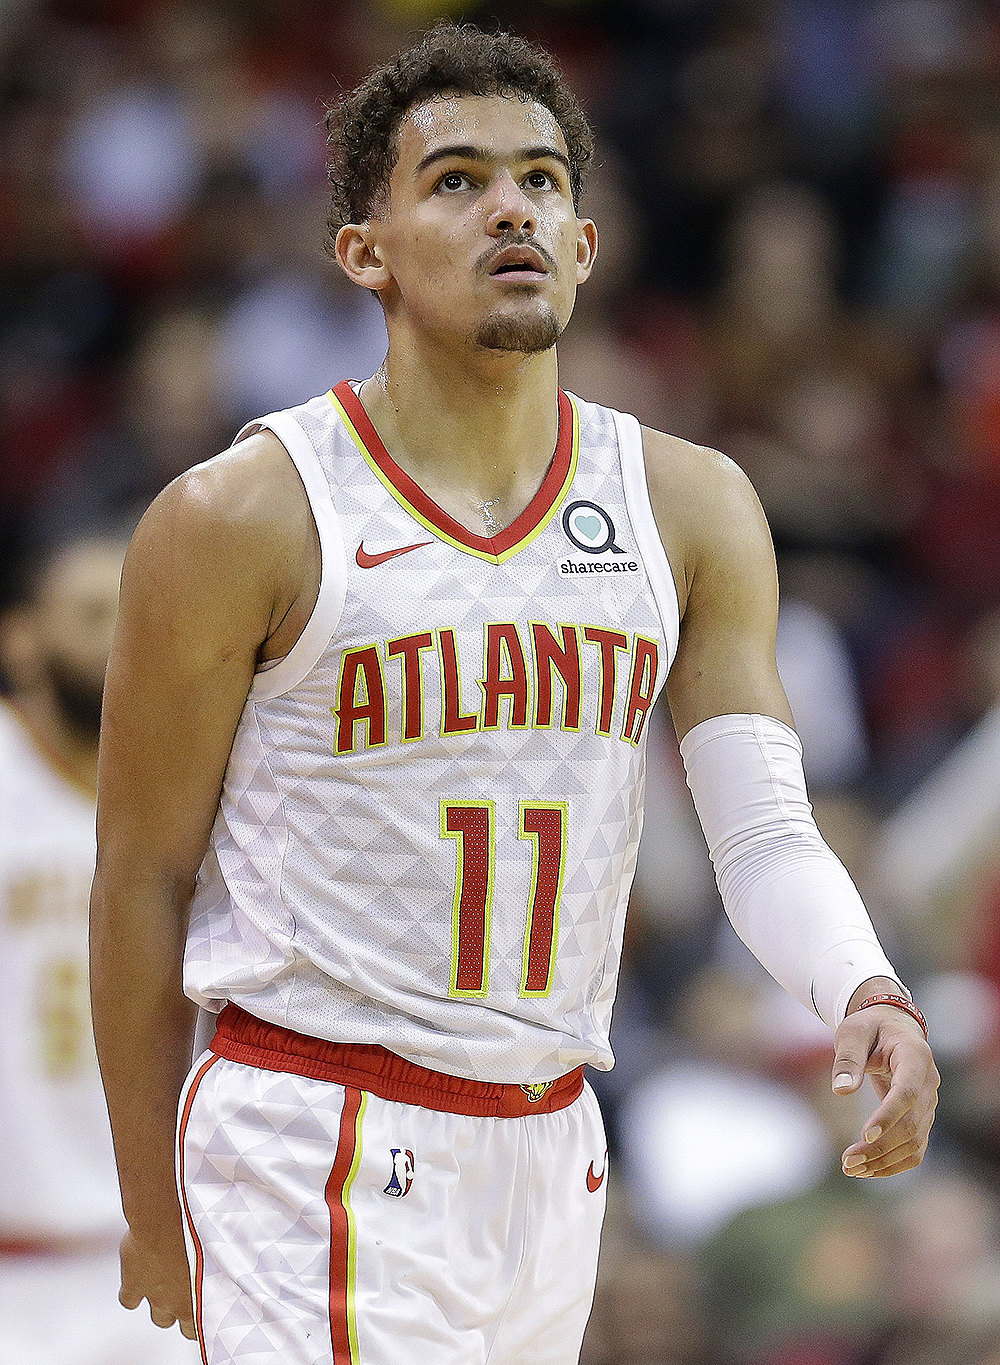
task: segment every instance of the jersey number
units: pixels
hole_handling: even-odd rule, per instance
[[[440,801],[441,837],[457,841],[450,986],[450,996],[480,998],[488,993],[490,944],[495,855],[495,809],[493,801]],[[565,861],[567,813],[566,802],[519,802],[518,837],[532,843],[532,869],[519,995],[523,997],[543,997],[549,994],[558,933],[559,907]]]
[[[89,998],[87,973],[83,964],[74,956],[57,956],[42,966],[37,985],[37,1012],[43,1071],[53,1080],[58,1081],[70,1079],[81,1070],[87,1055],[87,1044],[90,1038]]]

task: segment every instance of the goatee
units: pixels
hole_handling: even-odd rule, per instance
[[[96,683],[60,661],[49,659],[47,668],[50,683],[61,713],[68,726],[82,739],[96,742],[100,732],[103,683]]]
[[[483,321],[476,337],[476,345],[484,349],[525,354],[536,354],[552,348],[559,339],[561,329],[556,314],[547,306],[541,314],[525,317],[513,317],[503,314],[490,316]]]

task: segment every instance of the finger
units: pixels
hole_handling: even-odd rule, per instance
[[[885,1097],[873,1113],[864,1131],[864,1137],[867,1142],[877,1141],[880,1136],[901,1123],[913,1122],[914,1111],[927,1092],[927,1071],[925,1058],[896,1048],[892,1060],[891,1081]]]
[[[863,1076],[847,1069],[846,1064],[840,1063],[838,1068],[835,1072],[832,1085],[833,1090],[836,1094],[843,1095],[853,1093],[861,1085]]]
[[[132,1310],[136,1309],[142,1301],[144,1297],[143,1293],[138,1293],[132,1290],[127,1290],[123,1285],[119,1294],[119,1302],[126,1308]]]
[[[912,1169],[919,1165],[924,1155],[924,1146],[911,1144],[897,1150],[888,1157],[866,1165],[862,1168],[857,1168],[844,1172],[856,1178],[884,1177]]]
[[[166,1310],[155,1308],[151,1304],[150,1311],[150,1315],[153,1322],[156,1326],[165,1329],[170,1327],[177,1319],[175,1314]]]
[[[842,1156],[842,1162],[845,1167],[857,1166],[880,1159],[905,1146],[910,1146],[919,1141],[918,1131],[906,1131],[900,1126],[893,1130],[881,1141],[874,1143],[859,1142],[846,1149]]]
[[[888,1072],[889,1085],[883,1101],[869,1120],[865,1130],[865,1140],[871,1142],[908,1116],[923,1099],[932,1102],[941,1081],[924,1040],[908,1037],[895,1042],[880,1072]]]
[[[926,1148],[933,1120],[933,1108],[922,1103],[903,1115],[898,1122],[878,1136],[877,1140],[857,1142],[844,1151],[842,1158],[845,1171],[854,1173],[853,1169],[866,1163],[870,1165],[885,1158],[892,1158],[903,1149]],[[876,1130],[878,1125],[869,1125],[866,1136]]]
[[[891,1164],[908,1157],[926,1145],[918,1135],[909,1137],[902,1137],[897,1141],[886,1147],[859,1144],[846,1150],[842,1158],[842,1163],[845,1174],[854,1175],[874,1174],[882,1165]]]
[[[872,1041],[871,1031],[853,1027],[845,1020],[838,1031],[836,1038],[836,1050],[832,1075],[832,1088],[836,1094],[851,1094],[861,1086],[864,1077]]]

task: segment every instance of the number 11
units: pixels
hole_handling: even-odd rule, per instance
[[[456,840],[456,883],[453,904],[453,941],[449,995],[453,997],[484,998],[489,990],[489,964],[495,855],[495,804],[491,801],[450,801],[444,798],[440,804],[440,837]],[[550,992],[558,934],[559,907],[564,873],[567,824],[567,804],[563,802],[519,802],[518,838],[532,842],[532,869],[519,996],[544,998]]]

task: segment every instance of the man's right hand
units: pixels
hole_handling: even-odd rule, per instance
[[[130,1230],[124,1236],[121,1246],[122,1283],[119,1299],[126,1308],[136,1309],[143,1299],[148,1299],[152,1321],[159,1327],[170,1328],[177,1321],[184,1336],[197,1341],[192,1302],[189,1268],[182,1235],[141,1239]]]

